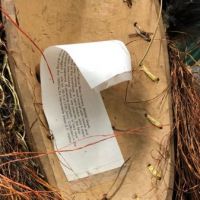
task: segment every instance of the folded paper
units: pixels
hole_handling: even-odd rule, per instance
[[[124,160],[116,139],[107,113],[100,94],[100,91],[119,83],[131,79],[131,60],[130,55],[125,45],[121,41],[116,40],[106,41],[87,43],[65,45],[53,46],[48,48],[44,51],[44,55],[50,67],[54,80],[54,84],[51,78],[47,65],[42,56],[40,65],[41,75],[41,80],[43,108],[50,128],[54,136],[54,146],[63,169],[69,181],[75,180],[116,168],[120,167],[124,162]]]

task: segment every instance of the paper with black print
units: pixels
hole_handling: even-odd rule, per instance
[[[54,136],[54,149],[59,151],[58,156],[63,169],[69,181],[78,179],[120,167],[124,162],[119,146],[113,132],[112,127],[101,96],[100,91],[119,83],[131,79],[131,60],[130,55],[125,45],[121,41],[116,40],[106,41],[87,43],[65,45],[51,46],[44,51],[44,55],[51,69],[54,81],[53,82],[46,63],[42,56],[40,65],[41,75],[41,80],[43,108],[51,131]]]

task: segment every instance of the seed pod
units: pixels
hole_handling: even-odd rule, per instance
[[[149,163],[147,167],[150,172],[157,180],[161,180],[162,177],[161,172],[156,169],[153,165],[150,164]]]
[[[149,114],[145,114],[145,117],[148,119],[150,123],[157,127],[161,129],[163,128],[162,124],[150,115]]]
[[[143,66],[142,64],[141,69],[153,82],[158,82],[159,81],[159,77],[157,77],[149,71],[149,70],[144,64]]]

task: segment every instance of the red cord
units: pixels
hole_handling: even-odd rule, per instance
[[[52,72],[48,62],[46,58],[43,53],[43,52],[40,48],[31,38],[26,32],[22,30],[19,26],[11,17],[0,5],[0,10],[11,23],[25,36],[35,47],[41,54],[45,61],[47,65],[48,69],[49,72],[53,83],[54,83],[54,80]]]

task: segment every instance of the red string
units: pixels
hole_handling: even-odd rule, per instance
[[[0,10],[11,23],[25,36],[35,47],[40,53],[44,59],[47,65],[48,70],[50,74],[52,81],[54,84],[54,80],[52,72],[48,62],[46,58],[43,53],[43,52],[40,47],[36,44],[30,36],[23,30],[19,26],[11,17],[0,5]]]

